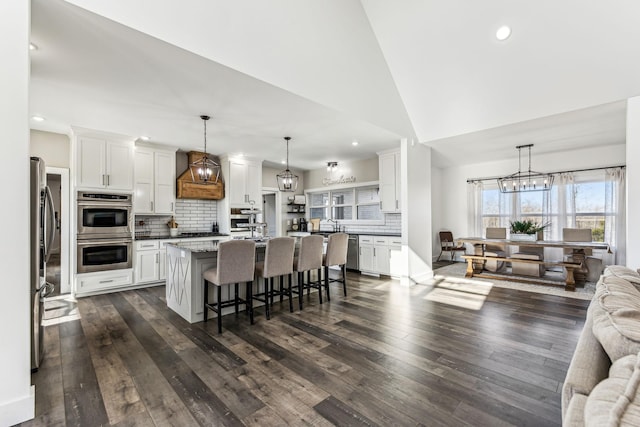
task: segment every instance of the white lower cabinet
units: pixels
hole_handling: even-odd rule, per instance
[[[133,285],[133,269],[123,269],[121,270],[117,270],[101,272],[78,274],[76,280],[76,296],[81,296],[107,292],[113,290]]]
[[[166,255],[166,251],[164,248],[160,249],[160,240],[144,240],[136,242],[135,249],[135,265],[134,265],[136,284],[156,282],[164,279],[161,275],[161,270],[164,277],[164,268],[164,259]]]
[[[359,235],[359,267],[361,272],[365,273],[391,275],[390,263],[391,255],[391,249],[395,247],[390,245],[392,241],[396,242],[399,238],[383,236],[379,236]]]

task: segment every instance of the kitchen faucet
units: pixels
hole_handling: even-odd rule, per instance
[[[338,221],[330,218],[330,219],[327,220],[327,222],[332,222],[334,223],[333,228],[333,232],[339,232],[340,230],[339,224]]]

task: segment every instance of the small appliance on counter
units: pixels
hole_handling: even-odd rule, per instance
[[[308,226],[305,218],[300,218],[299,223],[300,221],[299,227],[300,231],[305,232],[307,231]]]

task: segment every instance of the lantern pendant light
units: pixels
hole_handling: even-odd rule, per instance
[[[190,164],[189,166],[192,178],[192,182],[205,185],[218,183],[220,172],[220,165],[208,157],[207,150],[207,137],[206,124],[210,117],[206,115],[202,115],[199,117],[203,120],[204,126],[204,156]],[[193,173],[195,169],[196,174]]]
[[[286,151],[287,156],[286,159],[286,169],[278,174],[277,175],[277,179],[279,191],[284,192],[294,192],[297,190],[298,180],[298,176],[292,173],[289,169],[288,161],[289,157],[289,142],[291,138],[292,137],[283,137],[286,141],[287,146]]]

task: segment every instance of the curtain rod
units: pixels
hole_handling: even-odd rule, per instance
[[[599,170],[603,170],[617,168],[626,168],[626,165],[620,165],[616,166],[600,167],[582,169],[570,170],[551,172],[544,172],[547,174],[553,174],[551,175],[566,173],[582,172]],[[503,178],[503,176],[498,176],[494,177],[489,177],[481,178],[467,179],[467,183],[482,181],[496,180],[499,178]]]

